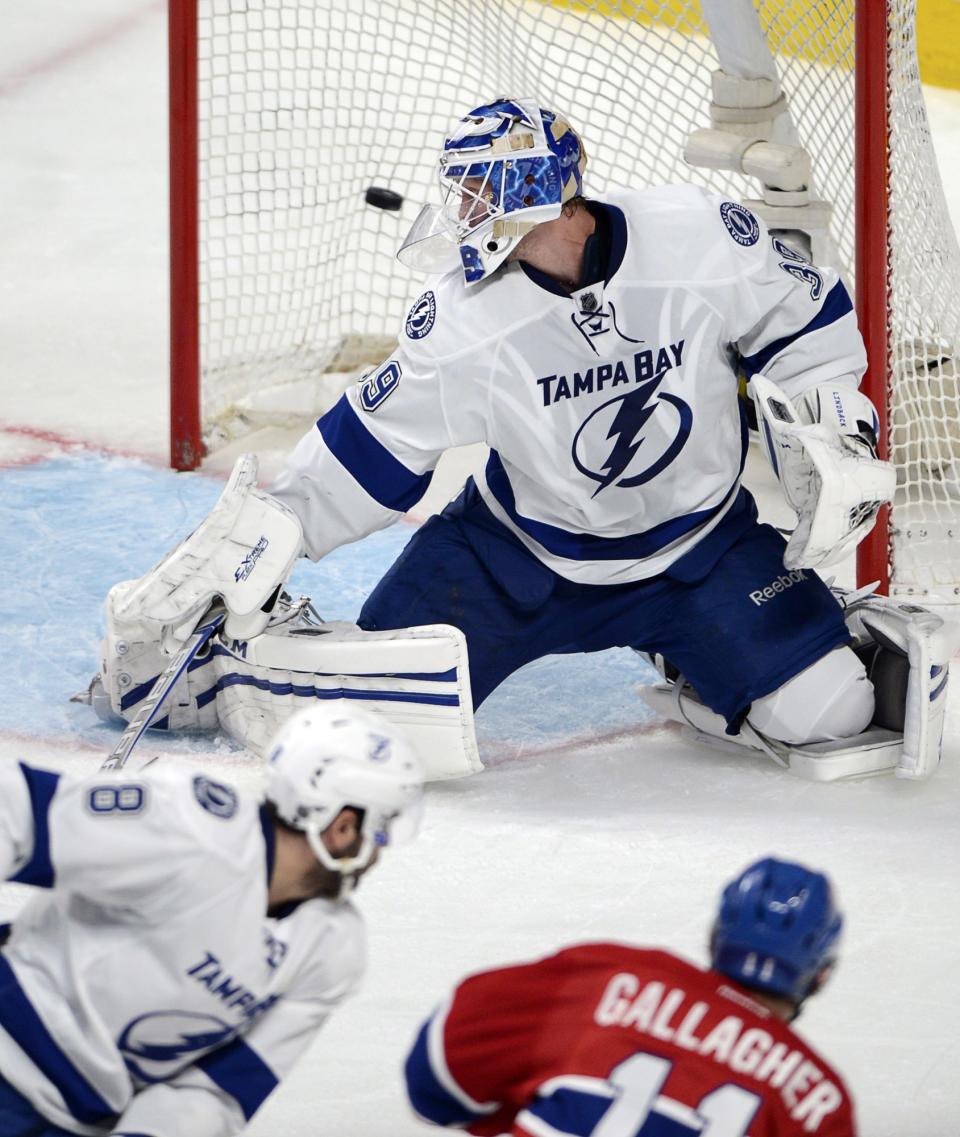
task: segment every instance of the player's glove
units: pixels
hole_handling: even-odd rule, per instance
[[[817,568],[832,564],[852,550],[872,528],[881,505],[892,500],[897,483],[894,466],[876,457],[876,413],[870,400],[856,389],[842,384],[823,384],[803,394],[796,406],[769,379],[757,374],[750,381],[764,448],[783,488],[787,502],[797,514],[797,524],[785,551],[784,564],[787,569]]]

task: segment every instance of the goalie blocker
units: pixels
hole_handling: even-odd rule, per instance
[[[812,780],[826,781],[892,771],[899,777],[922,780],[939,766],[950,659],[960,647],[960,627],[925,609],[871,594],[870,588],[856,592],[834,589],[854,641],[853,648],[864,664],[875,689],[874,719],[865,731],[853,737],[792,746],[767,737],[750,724],[749,715],[738,735],[727,735],[725,721],[702,704],[693,689],[660,657],[652,661],[662,675],[662,682],[643,690],[644,700],[667,717],[687,726],[699,742],[722,747],[744,747],[764,753],[793,773]]]

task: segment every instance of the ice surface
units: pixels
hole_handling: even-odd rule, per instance
[[[630,652],[575,659],[548,659],[517,674],[481,708],[477,726],[488,770],[472,779],[431,787],[419,843],[388,857],[360,892],[371,933],[371,972],[361,996],[331,1020],[298,1070],[251,1125],[252,1135],[343,1133],[356,1137],[409,1137],[425,1131],[401,1100],[400,1062],[420,1020],[456,978],[468,970],[546,952],[569,940],[610,937],[663,945],[702,961],[709,915],[721,881],[765,852],[801,858],[832,872],[849,919],[842,964],[824,996],[812,1001],[799,1027],[844,1072],[856,1093],[865,1137],[954,1137],[960,1128],[956,1018],[960,1005],[960,919],[956,902],[960,848],[960,695],[952,694],[943,769],[926,785],[881,778],[848,784],[812,785],[783,774],[761,759],[695,748],[646,710],[634,690],[649,674]],[[0,234],[0,510],[5,538],[1,671],[0,758],[93,770],[117,734],[67,699],[95,670],[101,601],[110,583],[140,573],[201,518],[220,490],[217,477],[166,472],[164,15],[162,4],[93,0],[78,6],[37,0],[7,11],[0,47],[0,193],[4,221]],[[299,571],[292,585],[313,596],[328,617],[353,617],[366,591],[413,531],[403,524]],[[257,764],[223,740],[153,737],[148,744],[257,786]],[[951,203],[960,222],[960,96],[931,91],[929,105]],[[11,886],[0,892],[0,913],[16,911],[24,892]],[[286,440],[272,437],[263,457],[268,469]]]

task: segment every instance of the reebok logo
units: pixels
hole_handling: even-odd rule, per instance
[[[788,573],[777,577],[767,587],[749,592],[749,596],[755,605],[759,606],[771,599],[777,594],[787,590],[795,584],[806,579],[806,573],[802,570],[793,570]]]

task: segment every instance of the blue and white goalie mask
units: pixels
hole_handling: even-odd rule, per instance
[[[579,136],[565,119],[539,107],[533,99],[502,99],[475,109],[459,121],[445,141],[439,163],[441,207],[424,206],[397,255],[401,262],[420,271],[443,271],[451,268],[451,254],[458,250],[466,285],[476,284],[496,271],[527,232],[539,224],[559,217],[564,203],[581,194],[586,155]]]

